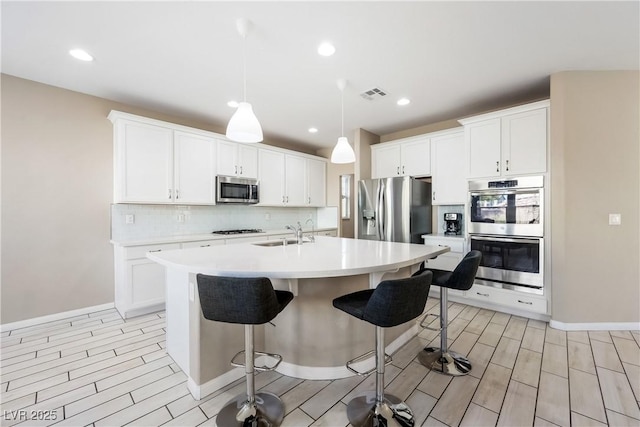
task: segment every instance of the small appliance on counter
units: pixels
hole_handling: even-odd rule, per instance
[[[444,235],[460,235],[462,230],[461,228],[462,224],[462,213],[444,213],[445,231]]]

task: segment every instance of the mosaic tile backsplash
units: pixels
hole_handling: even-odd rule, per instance
[[[166,205],[111,204],[111,239],[118,240],[209,233],[215,230],[258,228],[269,230],[284,229],[286,225],[295,225],[299,220],[304,228],[311,228],[304,223],[311,217],[316,224],[318,215],[316,208],[300,208],[266,207],[239,205],[193,206]],[[130,224],[125,223],[127,215],[133,215],[134,222]]]

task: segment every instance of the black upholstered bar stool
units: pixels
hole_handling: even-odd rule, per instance
[[[425,347],[417,356],[421,364],[435,371],[454,376],[466,375],[470,372],[472,367],[467,357],[448,350],[447,334],[448,316],[448,289],[467,290],[472,287],[481,259],[481,251],[473,250],[466,254],[456,267],[453,272],[449,271],[433,269],[420,269],[415,275],[422,274],[427,271],[431,271],[433,275],[432,285],[440,287],[440,347]],[[431,314],[427,314],[422,320],[421,326],[428,329],[423,321]]]
[[[230,363],[236,367],[245,367],[246,385],[247,393],[238,396],[227,403],[219,413],[216,420],[219,426],[279,426],[284,418],[284,406],[280,398],[274,394],[266,392],[255,393],[254,370],[262,371],[275,369],[283,358],[279,355],[254,351],[254,325],[267,323],[276,317],[294,297],[291,292],[274,290],[271,281],[267,278],[244,278],[213,276],[197,274],[198,289],[203,316],[208,320],[245,325],[245,350],[236,354]],[[271,366],[254,366],[254,358],[256,354],[273,358],[278,362]],[[236,363],[234,359],[242,353],[246,354],[244,364]]]
[[[357,374],[364,376],[376,370],[376,393],[368,392],[351,400],[347,407],[347,415],[350,423],[355,427],[370,426],[397,426],[410,427],[414,425],[413,414],[409,406],[394,395],[384,395],[384,378],[385,364],[391,362],[391,357],[385,354],[384,345],[384,328],[400,325],[418,317],[424,310],[429,291],[432,275],[429,271],[421,275],[403,279],[381,281],[376,288],[359,291],[333,299],[333,306],[350,315],[375,325],[375,352],[376,368],[366,372],[359,372],[352,368],[352,364],[369,356],[371,352],[347,362],[347,368]]]

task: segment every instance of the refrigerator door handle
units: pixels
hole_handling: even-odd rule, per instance
[[[380,181],[378,186],[377,199],[377,205],[376,209],[377,213],[376,217],[377,227],[377,234],[378,240],[384,240],[384,213],[383,194],[384,194],[382,181]]]

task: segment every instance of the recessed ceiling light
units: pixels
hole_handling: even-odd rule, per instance
[[[227,103],[228,106],[232,108],[237,108],[239,104],[237,101],[232,100]]]
[[[73,49],[69,51],[70,55],[79,60],[88,62],[93,61],[94,58],[90,54],[85,51],[81,49]]]
[[[311,133],[317,133],[318,131],[318,129],[314,127],[312,127],[308,129],[308,132]]]
[[[411,101],[407,98],[402,98],[397,101],[397,105],[402,106],[408,105]]]
[[[334,54],[336,49],[335,48],[330,42],[324,42],[319,45],[318,50],[318,54],[322,56],[330,56]]]

